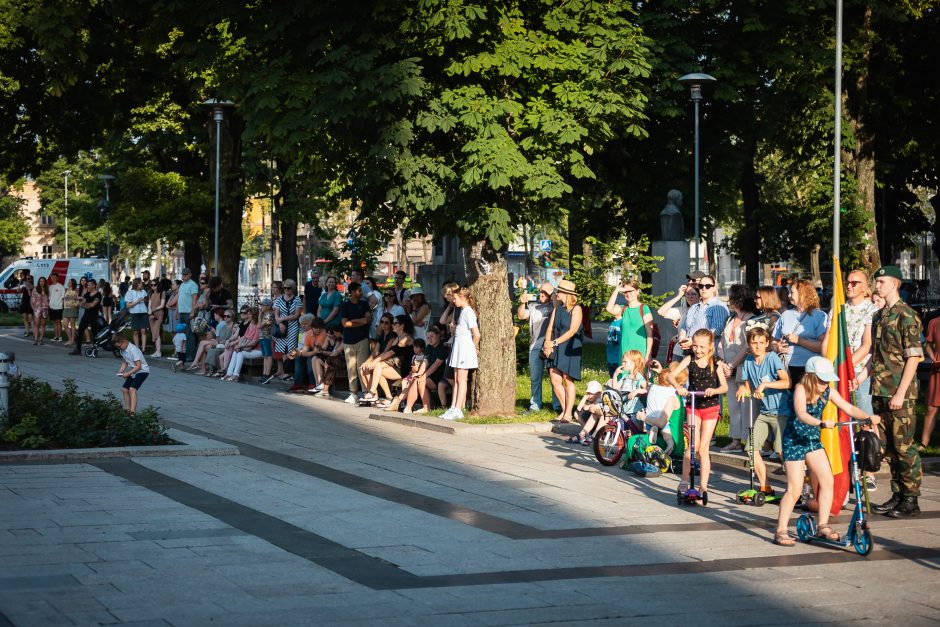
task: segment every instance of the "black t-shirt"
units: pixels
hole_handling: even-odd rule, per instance
[[[232,300],[232,296],[230,292],[223,287],[217,292],[210,291],[208,301],[213,307],[224,307],[228,302]]]
[[[304,287],[304,297],[305,313],[317,315],[319,306],[318,302],[323,290],[319,286],[314,286],[312,282],[308,281]]]
[[[101,300],[102,296],[100,292],[96,291],[95,293],[90,293],[86,292],[83,296],[84,302],[88,305],[94,304],[94,306],[85,309],[85,315],[92,316],[92,320],[96,319],[101,312]]]
[[[370,310],[367,300],[361,299],[356,304],[351,301],[344,301],[340,308],[340,315],[341,319],[350,320],[363,319]],[[352,345],[368,338],[371,325],[365,324],[357,327],[343,327],[343,341],[345,345]]]

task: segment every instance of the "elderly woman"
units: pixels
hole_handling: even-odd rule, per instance
[[[822,339],[828,329],[828,318],[824,312],[819,309],[818,293],[810,280],[800,279],[794,282],[790,289],[790,300],[792,307],[782,313],[772,332],[774,340],[773,349],[780,354],[789,370],[791,381],[798,382],[802,379],[807,361],[812,357],[820,355],[822,348]]]
[[[728,307],[733,314],[726,323],[719,340],[719,356],[728,386],[726,398],[729,416],[729,434],[732,440],[729,444],[722,448],[722,452],[733,452],[743,450],[742,442],[748,436],[748,404],[754,402],[749,398],[742,401],[737,400],[738,377],[736,372],[748,354],[746,334],[749,327],[748,322],[756,318],[757,310],[754,297],[756,293],[750,286],[735,284],[729,287]]]
[[[568,280],[560,280],[555,295],[555,305],[551,315],[543,346],[543,354],[549,362],[549,372],[553,389],[562,407],[561,413],[556,419],[562,422],[572,422],[576,398],[575,381],[580,380],[581,374],[582,339],[582,310],[577,305],[578,297],[574,283]]]

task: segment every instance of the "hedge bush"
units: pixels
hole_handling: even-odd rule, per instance
[[[54,390],[48,383],[30,377],[11,378],[10,387],[10,410],[7,420],[7,428],[2,437],[2,448],[14,449],[92,448],[122,446],[158,445],[171,443],[155,409],[147,408],[134,415],[125,412],[121,402],[110,391],[103,399],[80,393],[73,379],[65,379],[63,391]]]

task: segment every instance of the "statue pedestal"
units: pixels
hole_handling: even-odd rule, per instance
[[[669,291],[674,293],[678,286],[687,283],[687,274],[691,272],[689,242],[684,241],[654,241],[651,245],[651,255],[664,257],[663,261],[659,263],[659,271],[652,274],[652,294],[659,295]]]

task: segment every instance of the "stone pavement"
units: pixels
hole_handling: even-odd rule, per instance
[[[913,521],[871,520],[876,548],[867,559],[846,551],[800,544],[786,549],[769,543],[777,509],[740,507],[732,499],[745,480],[740,474],[721,474],[712,482],[709,507],[676,507],[674,475],[642,479],[617,469],[601,469],[587,448],[569,446],[553,434],[446,434],[370,420],[366,411],[332,400],[290,395],[267,386],[242,385],[179,374],[157,366],[141,391],[142,404],[155,404],[171,427],[239,448],[240,456],[156,457],[0,464],[0,625],[138,624],[143,625],[396,625],[633,624],[645,621],[661,625],[843,624],[903,619],[905,625],[936,624],[940,618],[940,478],[925,476],[922,518]],[[96,393],[118,390],[114,358],[68,357],[59,346],[36,347],[0,330],[0,351],[15,351],[23,372],[59,384],[65,377]],[[843,532],[849,516],[843,514],[835,529]]]

